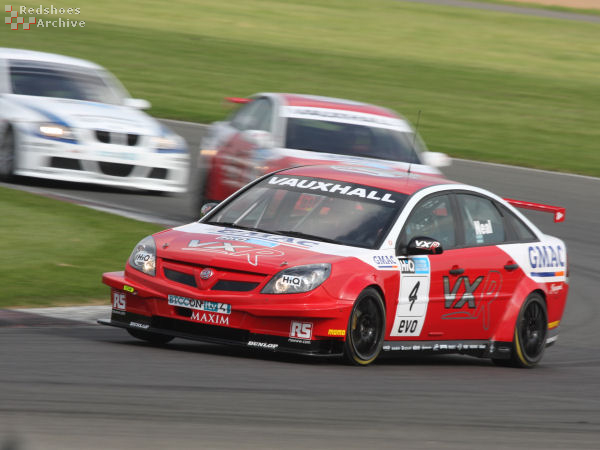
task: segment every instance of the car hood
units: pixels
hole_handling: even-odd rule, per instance
[[[192,223],[154,235],[158,257],[167,260],[213,267],[226,267],[227,269],[266,274],[272,274],[289,267],[326,262],[333,263],[346,257],[352,257],[356,250],[348,247],[292,237],[197,223]]]
[[[159,122],[146,114],[136,109],[124,106],[70,99],[30,96],[10,94],[5,97],[7,101],[20,110],[20,115],[23,120],[45,122],[52,122],[74,128],[97,129],[106,131],[155,136],[164,135],[162,126]]]

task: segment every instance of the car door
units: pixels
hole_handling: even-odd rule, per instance
[[[253,137],[252,132],[257,131],[271,132],[273,121],[273,106],[270,98],[262,97],[248,103],[238,110],[231,118],[229,125],[233,128],[233,132],[226,137],[225,141],[220,144],[211,169],[210,180],[206,197],[215,200],[222,200],[261,174],[255,167],[253,153],[258,147],[257,142]]]
[[[457,232],[459,232],[457,254],[448,273],[438,273],[435,280],[437,291],[443,293],[443,302],[440,302],[440,324],[447,339],[487,339],[492,335],[503,315],[506,306],[515,289],[520,273],[515,262],[496,246],[511,240],[511,232],[496,203],[486,196],[473,192],[457,192],[455,195]]]
[[[399,239],[400,247],[406,246],[413,237],[424,236],[438,240],[444,250],[442,254],[425,256],[414,256],[406,258],[401,271],[399,310],[404,310],[398,316],[391,335],[419,337],[424,340],[455,340],[486,339],[491,336],[518,279],[518,270],[514,269],[514,262],[495,246],[507,241],[508,233],[502,216],[492,200],[474,193],[448,193],[428,196],[417,204],[405,223]],[[412,303],[414,312],[426,318],[413,329],[406,330],[407,321],[402,328],[402,320],[410,317],[406,310]]]

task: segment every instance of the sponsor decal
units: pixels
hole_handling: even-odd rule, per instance
[[[373,260],[379,269],[398,269],[398,262],[395,256],[389,255],[373,255]]]
[[[189,298],[175,295],[168,295],[168,304],[174,306],[183,307],[195,310],[202,311],[213,312],[221,314],[231,314],[231,305],[223,303],[209,301]]]
[[[135,265],[141,267],[145,264],[144,263],[149,261],[153,258],[153,254],[143,251],[139,251],[138,253],[137,251],[134,261]]]
[[[484,222],[477,220],[473,221],[473,223],[476,235],[480,236],[482,235],[493,234],[493,230],[491,220],[489,219],[485,222]]]
[[[293,338],[305,340],[310,340],[312,336],[312,330],[313,324],[304,322],[292,321],[291,324],[289,337]]]
[[[429,263],[428,258],[418,257],[416,258],[399,258],[400,270],[402,274],[429,274]]]
[[[302,285],[303,277],[287,275],[288,274],[281,276],[281,282],[286,285],[290,285],[298,287]]]
[[[282,251],[268,248],[254,246],[222,241],[218,242],[202,242],[196,239],[192,239],[188,244],[188,247],[182,250],[201,251],[222,254],[238,257],[247,258],[248,263],[257,267],[260,257],[268,257],[281,256],[285,255]]]
[[[240,242],[244,242],[265,247],[273,247],[278,245],[278,243],[262,239],[250,238],[246,237],[230,236],[220,236],[216,239],[225,240],[231,240]]]
[[[442,315],[442,319],[477,319],[481,317],[483,329],[488,330],[490,323],[490,307],[492,303],[497,297],[501,289],[502,283],[502,274],[498,271],[490,270],[486,276],[480,276],[471,281],[467,276],[459,276],[452,287],[450,277],[446,276],[443,277],[444,294],[445,301],[444,306],[447,310],[455,310]],[[467,309],[463,309],[466,305]]]
[[[273,185],[290,187],[302,191],[314,191],[315,193],[324,192],[344,198],[359,198],[376,202],[380,202],[392,204],[397,203],[394,197],[400,195],[391,191],[376,190],[368,186],[353,184],[338,183],[327,180],[301,177],[285,177],[273,176],[268,179],[268,184]]]
[[[124,285],[123,288],[123,290],[128,292],[133,293],[135,292],[135,290],[132,286]]]
[[[394,322],[390,334],[392,336],[419,336],[424,324],[429,301],[430,277],[430,272],[429,261],[427,257],[419,257],[415,258],[399,258],[401,275],[400,284],[400,289]]]
[[[194,311],[191,316],[192,321],[193,320],[201,323],[222,326],[229,326],[229,316],[215,313],[202,312]]]
[[[554,246],[550,245],[534,245],[528,247],[528,255],[529,261],[532,271],[530,276],[539,277],[548,277],[561,276],[565,275],[565,253],[563,248],[559,245]]]
[[[327,335],[330,336],[337,336],[344,337],[346,334],[346,330],[344,329],[329,329]]]
[[[415,239],[415,244],[416,248],[423,249],[434,249],[440,247],[440,242],[433,240],[419,239]]]
[[[256,245],[271,247],[278,245],[286,245],[299,248],[308,248],[322,245],[319,242],[284,236],[274,235],[267,233],[254,231],[226,228],[224,228],[211,233],[219,235],[218,239],[225,239],[233,241],[240,241],[250,243],[254,243],[250,241],[258,238],[261,242]],[[264,245],[264,242],[269,242],[276,245]]]
[[[564,286],[563,284],[551,284],[549,287],[549,294],[554,295],[558,294],[559,293],[563,290]]]
[[[278,348],[278,344],[269,343],[254,341],[248,341],[247,346],[251,347],[267,349],[274,349]]]
[[[288,117],[309,119],[316,120],[324,120],[333,122],[346,123],[368,126],[396,129],[406,132],[411,132],[410,128],[407,123],[397,118],[346,110],[314,107],[286,106],[282,108],[282,115]]]
[[[136,322],[132,321],[128,324],[132,327],[144,329],[148,329],[150,326],[151,325],[138,322]]]
[[[116,291],[117,290],[113,291],[113,309],[124,310],[126,309],[126,295],[124,292]]]

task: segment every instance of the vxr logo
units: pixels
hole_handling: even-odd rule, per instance
[[[5,24],[10,25],[11,30],[17,30],[20,23],[23,30],[30,30],[31,24],[36,24],[36,19],[33,17],[29,17],[27,22],[25,22],[24,18],[18,16],[18,11],[13,11],[11,5],[5,5],[5,12],[10,13],[9,16],[5,18]]]
[[[445,309],[461,309],[467,304],[469,310],[464,310],[452,312],[442,315],[442,319],[476,319],[482,316],[483,328],[487,330],[490,324],[490,305],[497,297],[500,291],[502,283],[502,276],[500,272],[491,270],[486,276],[477,277],[472,283],[466,276],[462,276],[457,279],[453,287],[450,286],[450,277],[443,276],[445,304]],[[476,297],[475,294],[482,281],[486,281]],[[461,295],[457,296],[462,285],[464,285],[464,289]]]
[[[283,251],[260,247],[227,242],[208,242],[204,243],[197,240],[191,240],[188,245],[188,247],[183,249],[184,250],[203,251],[222,254],[233,256],[246,256],[249,264],[256,266],[258,263],[258,258],[261,256],[282,256],[284,255]]]

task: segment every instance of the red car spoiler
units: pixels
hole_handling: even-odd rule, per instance
[[[248,98],[232,97],[227,97],[224,99],[231,103],[242,104],[248,103],[252,100]]]
[[[565,208],[556,206],[547,205],[524,201],[512,199],[505,198],[504,200],[510,204],[518,208],[526,209],[544,212],[553,213],[554,215],[554,222],[563,222],[565,218]]]

